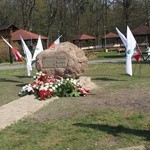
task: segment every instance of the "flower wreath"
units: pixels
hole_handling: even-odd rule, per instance
[[[80,85],[78,80],[71,78],[69,78],[65,79],[61,77],[57,78],[50,77],[50,76],[44,73],[40,72],[36,73],[36,76],[33,77],[34,81],[30,84],[28,84],[22,87],[22,88],[18,95],[20,96],[31,95],[29,94],[34,94],[36,98],[41,99],[39,100],[44,100],[50,98],[54,96],[63,97],[69,97],[86,96],[89,92],[89,90],[84,88]]]

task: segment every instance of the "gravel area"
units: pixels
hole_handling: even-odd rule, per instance
[[[29,95],[29,96],[22,97],[9,103],[4,105],[0,107],[0,129],[3,129],[8,126],[16,122],[24,117],[29,115],[35,112],[44,106],[45,106],[51,102],[52,101],[58,98],[56,97],[43,101],[36,100],[33,95]]]

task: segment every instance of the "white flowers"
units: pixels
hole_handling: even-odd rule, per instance
[[[52,89],[54,91],[57,89],[53,86]]]
[[[72,78],[69,78],[65,79],[61,78],[57,79],[49,76],[48,75],[41,72],[35,74],[37,75],[33,77],[34,81],[33,83],[23,86],[19,94],[20,96],[24,96],[28,94],[33,94],[33,92],[35,96],[40,99],[43,100],[47,98],[49,98],[53,96],[60,96],[60,97],[64,96],[68,97],[69,96],[83,96],[87,95],[88,92],[89,91],[83,88],[82,87],[78,82],[79,81]]]
[[[27,93],[25,92],[30,93],[34,93],[33,86],[32,88],[31,84],[30,84],[23,86],[20,93]]]
[[[50,89],[49,88],[50,92],[54,92],[52,91],[54,90]]]
[[[55,88],[58,88],[58,85],[56,83]]]
[[[65,81],[65,82],[69,82],[75,84],[73,85],[77,85],[78,81],[75,79],[71,78],[67,78]]]

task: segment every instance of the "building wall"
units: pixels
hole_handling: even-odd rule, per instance
[[[9,56],[10,58],[9,53],[9,48],[7,44],[2,40],[4,39],[0,39],[0,62],[9,61]]]

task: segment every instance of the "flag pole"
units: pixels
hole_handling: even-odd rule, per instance
[[[12,45],[5,39],[1,36],[1,37],[4,41],[9,47],[9,49],[14,49]],[[25,59],[22,55],[21,58],[25,60]]]
[[[136,42],[136,45],[138,49],[138,50],[140,53],[142,57],[143,61],[145,61],[145,58],[144,57],[138,44]]]
[[[140,54],[141,54],[143,61],[145,61],[145,59],[138,44],[136,42],[136,45]],[[140,61],[139,70],[139,74],[141,78],[141,68],[142,66]]]
[[[13,63],[12,52],[11,53],[11,48],[9,46],[9,53],[10,63],[12,64]],[[10,44],[10,38],[8,39],[9,41]]]

